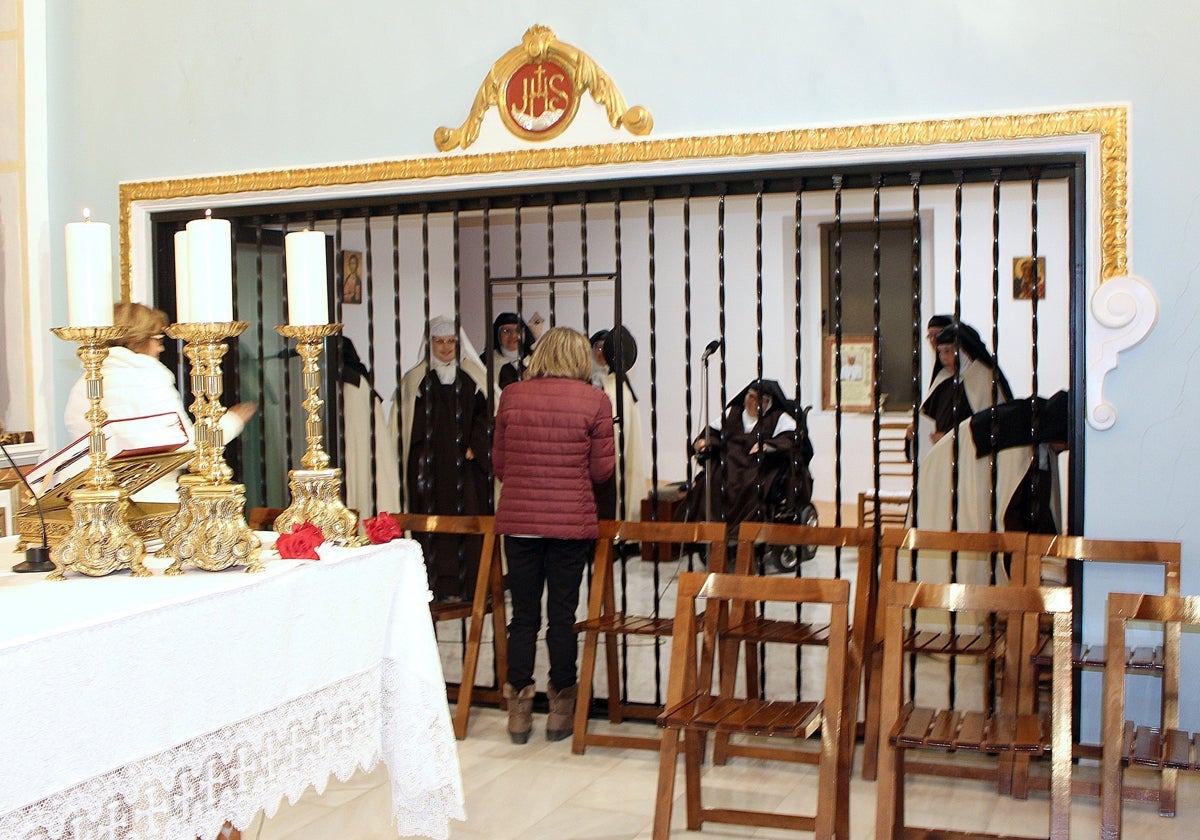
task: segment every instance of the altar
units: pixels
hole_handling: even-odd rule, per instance
[[[215,838],[226,820],[245,828],[259,809],[273,816],[284,797],[294,803],[310,785],[322,792],[331,774],[342,780],[383,760],[391,778],[392,816],[399,834],[447,838],[451,819],[465,819],[457,753],[428,606],[429,594],[419,545],[406,540],[361,548],[322,547],[320,561],[282,560],[265,551],[262,573],[188,571],[181,577],[163,577],[166,562],[146,561],[156,576],[135,579],[126,571],[95,579],[73,574],[61,583],[6,571],[19,559],[11,538],[0,541],[0,671],[4,676],[0,697],[0,836],[7,840]]]

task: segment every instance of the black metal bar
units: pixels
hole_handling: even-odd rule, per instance
[[[841,367],[843,337],[842,330],[843,311],[842,290],[842,233],[843,179],[841,174],[833,177],[834,198],[833,245],[833,306],[834,356],[831,369],[837,373]],[[835,457],[834,486],[835,526],[842,526],[842,490],[843,418],[841,377],[836,375],[832,377],[834,384],[834,423],[835,427],[834,444]],[[840,577],[840,568],[836,571]]]
[[[403,367],[401,354],[402,342],[401,316],[400,235],[399,220],[400,216],[398,207],[393,207],[391,215],[392,227],[392,291],[393,295],[392,308],[393,332],[395,336],[394,373],[396,383],[395,402],[400,400],[399,386],[402,379]],[[401,423],[397,422],[395,430],[395,443],[397,475],[399,487],[399,498],[402,509],[408,510],[407,486],[403,456],[403,445]],[[397,404],[394,409],[399,418],[399,408]]]

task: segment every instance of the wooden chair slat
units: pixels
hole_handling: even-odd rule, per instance
[[[814,701],[788,703],[786,708],[775,720],[771,725],[768,734],[775,735],[784,735],[794,738],[807,738],[814,734],[819,728],[821,720],[822,704]]]
[[[936,713],[933,709],[922,707],[916,707],[911,709],[903,724],[903,728],[896,731],[892,739],[897,745],[910,746],[918,746],[925,743]]]
[[[1013,739],[1013,751],[1030,753],[1039,755],[1049,748],[1050,729],[1048,720],[1045,716],[1036,714],[1022,714],[1017,717],[1015,732]]]
[[[1191,734],[1186,731],[1172,729],[1165,732],[1163,738],[1164,753],[1162,760],[1163,765],[1170,768],[1189,770],[1193,767],[1190,756]]]
[[[936,748],[950,748],[954,743],[962,718],[962,712],[953,709],[937,710],[925,740],[925,745]]]
[[[1136,725],[1133,721],[1125,720],[1123,726],[1123,732],[1121,738],[1121,753],[1123,761],[1127,764],[1132,760],[1133,749],[1136,733]]]
[[[1147,646],[1139,646],[1131,649],[1126,659],[1126,668],[1132,670],[1154,670],[1161,667],[1161,647]]]
[[[1016,739],[1017,715],[1001,713],[993,716],[987,720],[986,735],[979,738],[979,749],[985,752],[999,752],[1013,750]]]
[[[1138,726],[1136,730],[1132,759],[1132,763],[1137,765],[1157,768],[1161,766],[1161,756],[1162,752],[1161,731],[1145,726]]]
[[[985,739],[985,732],[990,731],[993,725],[986,714],[976,711],[961,713],[958,730],[953,737],[951,748],[957,750],[978,751],[982,750]],[[1011,742],[1011,737],[1007,737],[1001,742],[1006,748]]]
[[[723,719],[717,731],[734,732],[744,732],[748,730],[747,721],[758,712],[757,702],[742,701],[734,712]]]

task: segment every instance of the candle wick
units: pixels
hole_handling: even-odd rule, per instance
[[[91,222],[90,213],[90,208],[84,208],[83,212],[84,222]]]

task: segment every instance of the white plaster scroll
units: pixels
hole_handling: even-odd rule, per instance
[[[1087,349],[1087,421],[1094,429],[1105,430],[1112,427],[1116,419],[1116,407],[1103,398],[1104,380],[1108,373],[1117,367],[1119,353],[1139,343],[1155,327],[1159,309],[1158,300],[1149,284],[1135,275],[1115,276],[1100,284],[1091,297],[1086,335]]]

